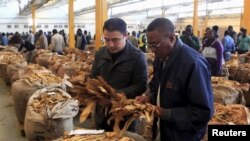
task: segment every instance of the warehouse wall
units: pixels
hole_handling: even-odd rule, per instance
[[[31,18],[23,17],[19,17],[18,19],[8,18],[0,19],[0,27],[1,31],[0,32],[15,32],[17,31],[21,33],[22,32],[28,32],[31,28],[32,21]],[[68,32],[68,19],[66,18],[38,18],[36,22],[37,24],[37,31],[41,29],[46,32],[48,31],[52,31],[54,29],[60,30],[64,29],[67,34]],[[240,18],[239,14],[234,16],[228,17],[210,17],[208,21],[208,26],[212,26],[216,24],[220,27],[219,32],[220,37],[223,37],[224,32],[228,25],[232,25],[233,26],[235,31],[238,32],[240,28]],[[75,19],[75,30],[76,32],[77,28],[81,28],[82,30],[86,30],[91,32],[92,36],[95,34],[95,18],[94,14],[88,14],[90,15],[78,16]],[[140,18],[135,19],[128,16],[124,17],[120,17],[123,19],[127,22],[128,26],[128,30],[129,32],[136,31],[136,32],[141,31],[147,27],[147,25],[155,18],[149,18],[145,19],[138,17]],[[189,19],[178,19],[177,21],[173,21],[176,27],[176,31],[181,31],[185,30],[185,26],[189,24],[193,25],[192,24],[193,19],[191,18],[187,18]],[[204,18],[199,18],[199,37],[202,37],[205,28],[204,25]]]
[[[24,32],[28,32],[31,28],[32,22],[31,18],[21,18],[17,19],[7,18],[3,18],[5,19],[0,19],[0,27],[1,31],[0,32],[15,32],[17,31],[21,33]],[[65,19],[57,19],[53,18],[49,19],[41,18],[43,19],[37,19],[36,22],[37,27],[37,31],[41,29],[42,30],[46,32],[48,31],[52,31],[54,29],[60,30],[64,29],[67,34],[68,32],[68,19],[64,18]],[[87,30],[92,32],[92,34],[95,30],[94,20],[83,20],[78,18],[76,19],[75,20],[75,31],[79,28],[81,28],[83,30]]]

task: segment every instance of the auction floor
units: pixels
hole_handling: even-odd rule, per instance
[[[6,86],[5,82],[4,82],[3,78],[0,78],[0,141],[24,141],[28,140],[24,137],[22,137],[20,132],[18,122],[15,114],[14,107],[10,90],[10,86]],[[80,124],[79,121],[79,114],[75,117],[74,118],[74,122],[75,128],[93,128],[93,122],[92,122],[89,120],[88,120],[84,123]]]
[[[14,110],[14,108],[10,91],[10,87],[6,85],[2,78],[0,78],[0,141],[26,141],[26,138],[21,136],[20,131],[18,127],[18,124]]]

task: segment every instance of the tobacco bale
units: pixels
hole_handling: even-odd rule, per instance
[[[13,100],[14,104],[15,112],[18,120],[21,125],[22,123],[23,125],[25,116],[26,108],[29,98],[34,92],[42,88],[50,86],[51,87],[59,87],[63,89],[66,87],[62,79],[58,77],[57,77],[50,72],[36,72],[32,74],[31,74],[26,78],[15,81],[12,85],[11,90]]]
[[[65,56],[66,55],[62,55],[54,54],[54,55],[50,57],[48,61],[49,67],[48,66],[49,70],[50,70],[55,74],[57,74],[57,72],[61,65],[65,63],[65,62],[74,61],[75,59],[75,55],[73,54],[69,54]]]
[[[227,105],[230,104],[236,104],[245,103],[244,99],[242,98],[244,98],[242,94],[240,94],[240,92],[230,87],[227,87],[219,85],[212,85],[213,89],[214,98],[214,102],[215,102]]]
[[[35,63],[47,68],[48,68],[49,64],[48,65],[48,61],[53,54],[51,51],[47,50],[39,49],[39,51],[38,49],[34,58],[34,61]]]
[[[18,70],[15,74],[12,75],[11,80],[12,83],[16,81],[17,80],[27,78],[33,73],[41,71],[50,71],[48,70],[44,67],[37,64],[29,64],[23,68]]]
[[[229,68],[229,79],[236,80],[242,83],[250,83],[250,63],[242,63],[244,64],[239,64],[239,65],[236,69],[235,67]]]
[[[213,117],[209,123],[210,124],[229,124],[244,125],[248,125],[250,123],[249,116],[249,111],[245,106],[238,104],[233,104],[225,106],[221,104],[217,103],[215,103],[214,106],[215,112]]]
[[[14,64],[9,64],[7,67],[7,73],[6,71],[7,74],[5,78],[5,82],[8,84],[12,84],[13,83],[12,78],[15,74],[17,74],[20,69],[22,69],[28,65],[26,61],[23,61],[25,62]]]
[[[27,109],[25,119],[25,125],[24,125],[26,136],[29,140],[37,140],[37,138],[41,139],[42,140],[53,140],[63,136],[64,132],[68,132],[72,130],[73,130],[73,118],[78,112],[79,108],[78,103],[76,100],[72,99],[70,95],[64,91],[60,89],[56,88],[45,88],[37,91],[31,96],[27,105]]]
[[[0,68],[2,68],[5,69],[1,71],[5,71],[3,73],[3,77],[7,85],[11,84],[10,83],[10,77],[7,72],[7,69],[10,64],[9,72],[10,71],[15,71],[19,68],[24,66],[28,64],[27,63],[23,56],[21,54],[13,52],[0,52],[0,64],[4,66]]]

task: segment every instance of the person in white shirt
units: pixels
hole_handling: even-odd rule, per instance
[[[29,35],[27,41],[29,42],[33,45],[34,45],[35,39],[33,32],[30,30],[29,31]]]
[[[59,54],[64,54],[63,51],[64,46],[65,48],[65,43],[62,35],[59,34],[56,29],[53,29],[52,34],[53,32],[53,35],[51,39],[50,51],[51,49],[53,52],[57,52]]]

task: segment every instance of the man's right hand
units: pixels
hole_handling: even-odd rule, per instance
[[[135,99],[136,102],[141,103],[145,103],[150,102],[150,98],[147,96],[137,96]]]

